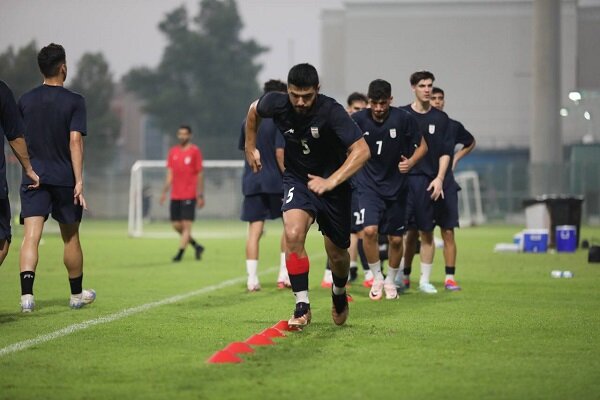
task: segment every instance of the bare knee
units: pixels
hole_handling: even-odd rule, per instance
[[[372,241],[377,241],[378,239],[378,227],[376,226],[369,226],[364,228],[363,233],[363,240]]]

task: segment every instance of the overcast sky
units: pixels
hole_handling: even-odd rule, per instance
[[[156,27],[166,13],[184,3],[190,16],[196,15],[200,0],[0,0],[0,52],[4,52],[9,46],[20,47],[35,39],[39,48],[51,42],[61,43],[65,47],[70,68],[74,70],[76,62],[84,52],[101,51],[107,58],[114,75],[118,78],[135,66],[156,66],[160,60],[166,41]],[[270,78],[285,79],[290,65],[299,62],[310,62],[319,67],[320,59],[320,11],[325,8],[342,8],[342,0],[237,0],[238,9],[244,24],[243,38],[253,38],[271,50],[260,59],[264,67],[259,77],[261,81]]]

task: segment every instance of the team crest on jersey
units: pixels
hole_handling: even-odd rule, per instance
[[[391,128],[389,131],[390,137],[392,138],[396,138],[396,130],[395,128]]]
[[[428,129],[429,133],[430,134],[434,134],[435,132],[435,126],[434,124],[430,124]]]
[[[320,136],[319,132],[318,127],[312,127],[310,128],[311,132],[311,135],[316,139],[320,137]]]
[[[184,163],[185,165],[189,165],[191,162],[191,156],[186,156],[184,159]]]

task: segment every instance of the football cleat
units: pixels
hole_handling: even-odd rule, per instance
[[[201,260],[204,249],[205,250],[203,246],[199,244],[198,244],[194,246],[195,252],[195,259],[197,260]]]
[[[288,321],[288,326],[299,328],[303,328],[309,324],[311,320],[311,312],[309,304],[300,302],[296,304],[296,308],[292,317]]]
[[[369,294],[370,299],[375,300],[379,300],[382,298],[383,294],[384,281],[382,280],[377,280],[379,281],[374,281],[371,287]]]
[[[384,283],[383,289],[384,289],[386,299],[388,300],[397,299],[398,297],[398,292],[395,283]]]
[[[364,287],[369,288],[371,287],[373,283],[374,277],[373,273],[369,270],[367,270],[366,272],[365,270],[365,275],[364,279],[363,284]]]
[[[337,326],[342,325],[346,322],[349,312],[348,299],[348,295],[345,293],[338,295],[332,294],[332,319]]]
[[[33,311],[35,307],[35,305],[34,296],[30,294],[26,294],[21,296],[21,302],[20,300],[21,307],[21,311],[24,313],[29,313]]]
[[[430,294],[435,294],[438,292],[436,288],[430,283],[421,283],[419,287],[419,291],[423,293]]]
[[[452,279],[447,279],[445,282],[445,289],[451,291],[460,291],[461,289],[461,288],[457,283],[457,282]]]
[[[247,288],[248,292],[256,292],[261,290],[261,287],[259,281],[257,277],[253,278],[251,278],[249,277],[247,281]]]
[[[94,302],[96,297],[96,292],[92,289],[85,289],[79,294],[75,295],[71,295],[70,300],[70,307],[73,309],[78,309],[83,307]]]

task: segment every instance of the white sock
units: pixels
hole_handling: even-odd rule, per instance
[[[309,304],[308,291],[306,290],[307,291],[294,292],[294,295],[296,299],[296,304],[302,302]]]
[[[432,269],[432,264],[421,263],[421,274],[419,282],[420,285],[431,282],[430,281],[430,277]]]
[[[285,281],[289,279],[286,266],[285,257],[285,252],[282,252],[280,258],[280,268],[279,272],[278,281],[282,281],[281,282]]]
[[[388,273],[385,279],[385,283],[393,284],[397,275],[399,268],[393,268],[389,267],[388,269]]]
[[[323,281],[329,283],[333,283],[332,272],[330,269],[326,269],[324,273]]]
[[[253,278],[257,277],[257,274],[258,260],[246,260],[246,268],[248,276],[248,277]]]
[[[342,288],[337,287],[335,284],[333,284],[332,289],[333,294],[338,295],[345,293],[346,291],[345,287],[340,287]]]
[[[381,261],[378,261],[374,263],[368,263],[370,271],[372,272],[375,280],[383,280],[383,275],[381,271]]]
[[[452,275],[446,274],[445,280],[453,280],[455,279],[454,275]]]
[[[350,261],[350,268],[357,268],[357,264],[358,265],[356,261]]]

